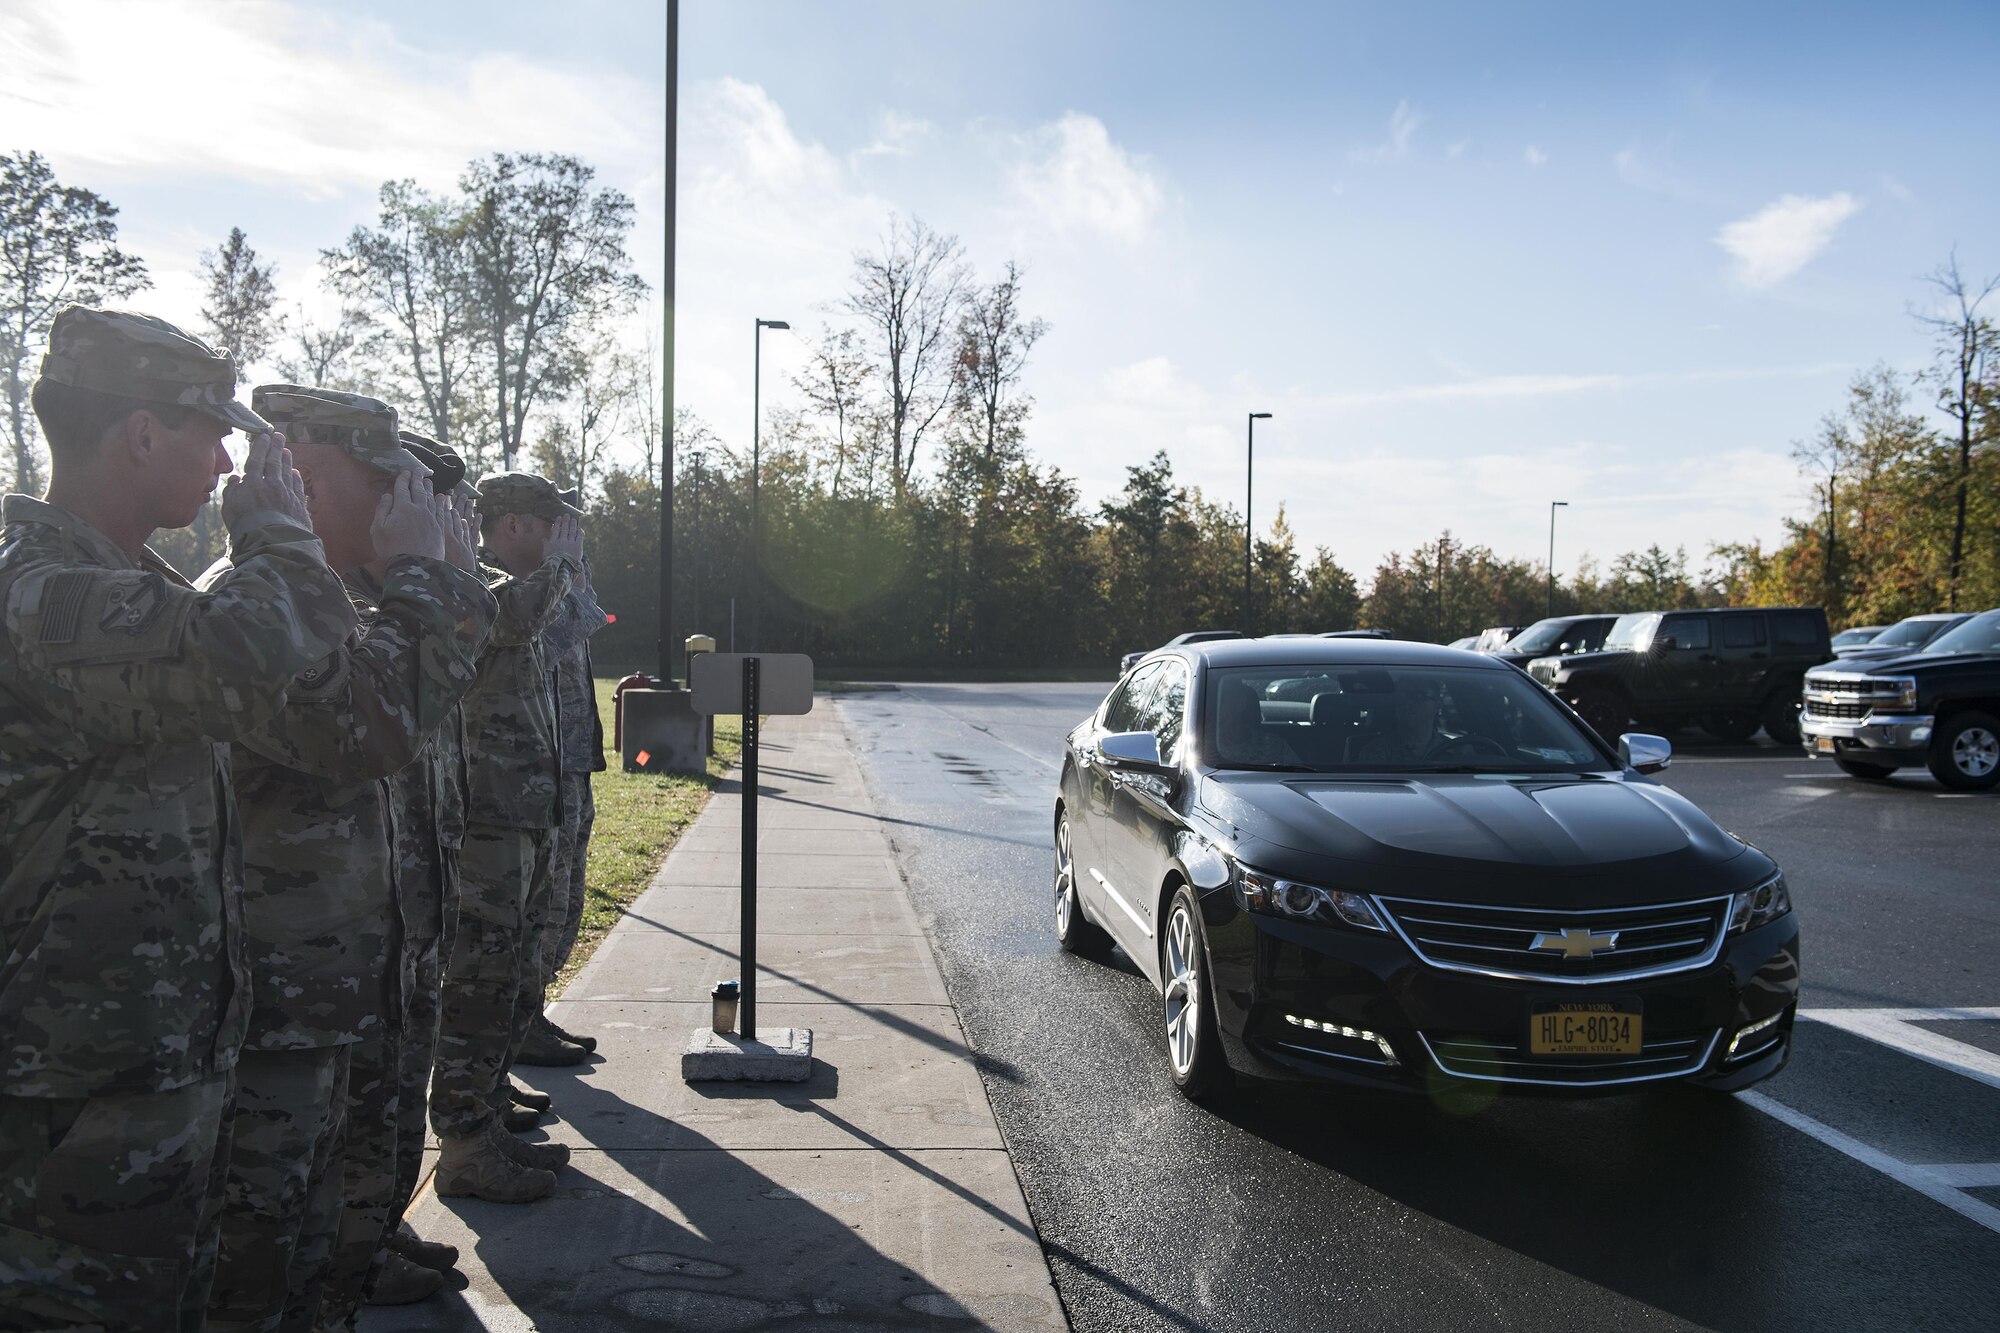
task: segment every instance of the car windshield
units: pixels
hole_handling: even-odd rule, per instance
[[[1972,617],[1952,630],[1931,641],[1924,649],[1926,654],[2000,653],[2000,610],[1993,610]]]
[[[1545,619],[1527,628],[1504,645],[1508,652],[1541,653],[1554,647],[1561,642],[1567,629],[1573,622],[1568,619]]]
[[[1619,650],[1642,651],[1650,646],[1655,631],[1661,619],[1661,613],[1634,613],[1620,616],[1607,634],[1604,646],[1606,650]]]
[[[1836,647],[1853,646],[1869,642],[1882,632],[1875,628],[1857,628],[1844,631],[1832,638],[1832,645]]]
[[[1454,667],[1290,665],[1211,669],[1207,678],[1202,754],[1217,767],[1279,771],[1460,772],[1527,773],[1599,771],[1608,766],[1602,754],[1541,687],[1517,671]]]
[[[1869,641],[1870,647],[1917,647],[1929,642],[1947,622],[1912,618],[1900,621]]]

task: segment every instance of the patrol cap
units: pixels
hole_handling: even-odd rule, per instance
[[[583,510],[564,502],[555,484],[535,474],[519,472],[503,472],[483,478],[479,484],[483,513],[492,516],[511,514],[530,515],[552,521],[566,514],[579,518],[584,517]]]
[[[386,403],[368,396],[287,384],[258,385],[252,392],[252,406],[292,440],[335,446],[369,466],[388,473],[407,471],[426,478],[431,470],[400,442],[396,411]]]
[[[72,304],[57,313],[50,330],[48,348],[40,368],[41,379],[127,399],[193,408],[234,428],[256,433],[271,429],[267,422],[233,398],[238,374],[233,356],[225,349],[217,349],[163,319],[132,311],[96,308]]]
[[[419,433],[403,429],[398,432],[400,441],[430,472],[434,492],[441,495],[449,492],[456,493],[457,488],[466,481],[466,466],[461,456],[447,446]],[[479,495],[476,489],[470,487],[473,497]]]

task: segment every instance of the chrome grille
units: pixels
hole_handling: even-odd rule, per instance
[[[1867,701],[1808,699],[1804,706],[1804,717],[1836,721],[1863,721],[1872,713],[1875,705]]]
[[[1696,968],[1712,962],[1720,949],[1732,900],[1726,897],[1648,906],[1583,910],[1494,907],[1393,898],[1378,898],[1396,930],[1424,962],[1441,968],[1497,976],[1570,984],[1601,983]],[[1555,948],[1535,948],[1539,937],[1561,938],[1566,931],[1616,938],[1589,957],[1570,957]]]
[[[1669,1037],[1644,1041],[1639,1055],[1584,1057],[1535,1057],[1520,1044],[1465,1037],[1419,1035],[1434,1062],[1447,1074],[1467,1079],[1568,1086],[1625,1083],[1684,1076],[1704,1067],[1721,1035],[1717,1030],[1698,1035]]]

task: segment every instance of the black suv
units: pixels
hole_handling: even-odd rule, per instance
[[[1786,607],[1632,613],[1618,618],[1599,652],[1536,658],[1529,665],[1529,674],[1568,703],[1603,736],[1617,736],[1636,717],[1646,729],[1664,734],[1693,721],[1723,741],[1746,741],[1761,725],[1774,740],[1794,745],[1800,737],[1798,713],[1805,671],[1832,658],[1828,625],[1822,608]]]
[[[1490,652],[1490,656],[1524,669],[1537,657],[1592,652],[1602,648],[1608,633],[1618,618],[1614,615],[1576,615],[1549,618],[1539,621],[1516,634],[1501,647]]]
[[[1984,790],[2000,785],[2000,609],[1972,616],[1910,656],[1856,663],[1847,658],[1807,672],[1801,721],[1808,755],[1833,758],[1841,770],[1860,778],[1883,779],[1900,767],[1926,765],[1942,784],[1960,790]]]

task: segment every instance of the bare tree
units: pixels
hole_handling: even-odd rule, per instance
[[[278,374],[288,382],[356,391],[360,380],[356,362],[374,340],[367,322],[344,303],[331,324],[321,324],[300,310],[281,324],[287,339],[274,360]]]
[[[879,252],[858,252],[854,258],[854,287],[841,306],[864,323],[886,389],[892,480],[900,493],[914,470],[923,435],[951,402],[957,318],[968,277],[961,244],[955,236],[939,234],[915,218],[906,222],[893,215]]]
[[[1010,259],[999,281],[968,293],[959,323],[959,351],[954,373],[959,402],[979,433],[982,456],[991,463],[1005,436],[1015,436],[1032,400],[1016,392],[1032,348],[1048,330],[1042,319],[1023,320],[1018,306],[1023,269]]]
[[[28,493],[42,488],[37,432],[29,409],[29,358],[41,348],[54,315],[69,303],[93,304],[129,295],[150,285],[143,262],[117,248],[116,208],[89,190],[58,184],[45,158],[33,152],[0,155],[0,367],[4,368],[13,487]]]
[[[594,169],[573,156],[533,154],[498,154],[470,166],[460,184],[467,198],[466,234],[476,334],[493,378],[488,386],[503,460],[511,468],[530,409],[543,397],[563,394],[573,387],[578,362],[566,344],[574,333],[628,310],[647,288],[631,269],[625,245],[633,223],[633,202],[618,190],[593,187]]]
[[[202,252],[197,269],[204,286],[202,313],[206,332],[217,344],[234,352],[239,366],[260,360],[273,344],[279,331],[273,264],[261,262],[240,227],[234,227],[220,249]]]
[[[376,228],[356,227],[344,246],[322,252],[327,285],[347,299],[357,315],[383,337],[390,368],[406,381],[428,417],[429,433],[444,444],[457,446],[466,390],[473,381],[473,318],[464,214],[456,204],[427,194],[410,181],[384,183],[380,193],[380,214]]]
[[[811,350],[806,370],[792,382],[813,413],[824,423],[821,437],[832,464],[831,494],[838,498],[850,464],[866,464],[860,453],[874,448],[878,440],[866,417],[872,372],[856,334],[852,329],[826,333]],[[872,467],[857,467],[872,476]]]
[[[1927,375],[1936,389],[1938,406],[1954,423],[1956,438],[1956,464],[1953,477],[1954,517],[1947,576],[1947,609],[1957,611],[1963,567],[1968,498],[1975,451],[1986,432],[1986,416],[1990,410],[1987,382],[1989,366],[2000,338],[1992,320],[1980,314],[1980,305],[2000,287],[2000,277],[1990,278],[1976,289],[1961,274],[1954,253],[1948,262],[1933,272],[1928,279],[1944,298],[1948,311],[1940,315],[1918,313],[1918,322],[1933,332],[1937,341],[1936,360]]]

